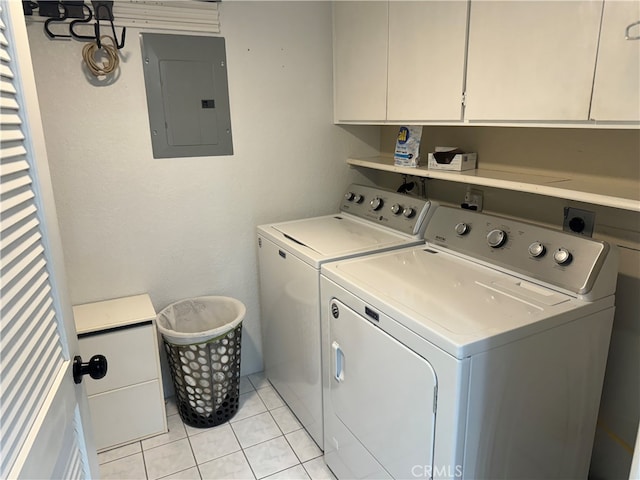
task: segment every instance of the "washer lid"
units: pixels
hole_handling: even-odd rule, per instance
[[[297,244],[304,246],[325,257],[336,257],[373,250],[383,249],[402,244],[414,238],[401,234],[341,215],[329,216],[312,218],[272,225],[272,228]]]
[[[338,284],[432,343],[459,358],[491,348],[545,328],[544,321],[588,304],[570,296],[474,263],[456,256],[429,248],[415,247],[323,265],[323,274]]]

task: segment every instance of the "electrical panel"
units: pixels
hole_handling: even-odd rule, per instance
[[[223,37],[211,37],[142,33],[141,38],[142,54],[152,146],[154,158],[232,155],[233,151],[226,65],[225,41]]]

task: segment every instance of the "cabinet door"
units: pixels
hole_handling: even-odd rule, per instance
[[[101,451],[123,444],[147,437],[167,432],[166,421],[162,388],[158,379],[151,381],[90,396],[89,401],[95,436],[96,448]]]
[[[158,346],[156,337],[154,333],[155,325],[151,324],[133,326],[120,330],[103,333],[97,332],[87,335],[82,335],[79,341],[82,358],[90,358],[93,353],[103,354],[108,360],[108,366],[107,375],[98,381],[88,377],[84,380],[88,396],[120,388],[155,379],[159,377],[158,366]]]
[[[334,75],[334,113],[336,122],[349,121],[384,121],[386,117],[387,67],[388,6],[387,2],[374,1],[364,2],[345,1],[333,3]]]
[[[388,106],[387,119],[392,121],[447,120],[460,120],[462,115],[462,101],[466,47],[468,2],[456,1],[440,1],[400,2],[394,1],[389,3]]]
[[[640,20],[640,1],[615,1],[605,0],[593,94],[591,113],[591,119],[605,121],[640,121],[640,40],[625,40],[625,31],[628,25]],[[631,29],[630,34],[635,36],[640,35],[640,24]]]
[[[547,1],[471,1],[465,116],[466,120],[584,121],[588,119],[602,6],[602,0]]]

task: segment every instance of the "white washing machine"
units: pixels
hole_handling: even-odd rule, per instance
[[[319,287],[320,283],[320,266],[325,262],[424,243],[423,234],[431,203],[426,200],[390,191],[355,184],[350,186],[341,202],[340,210],[338,214],[267,225],[258,226],[261,320],[264,363],[266,376],[318,445],[323,447]]]
[[[426,227],[426,245],[322,265],[321,286],[325,437],[324,460],[339,479],[356,478],[574,479],[587,477],[614,312],[614,296],[617,274],[617,252],[607,244],[587,238],[480,213],[438,206]]]

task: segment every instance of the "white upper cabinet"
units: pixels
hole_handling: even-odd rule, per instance
[[[640,24],[631,26],[640,21],[640,1],[605,0],[595,76],[590,119],[598,121],[640,121]],[[628,31],[630,39],[625,39],[626,27],[631,27]]]
[[[588,121],[603,1],[576,0],[568,1],[471,1],[465,119],[472,121]]]
[[[369,2],[342,1],[333,3],[334,67],[334,113],[336,122],[380,122],[386,120],[387,80],[388,12],[388,2]]]
[[[453,121],[462,119],[462,96],[464,88],[464,73],[468,7],[468,1],[392,1],[360,2],[344,1],[334,2],[334,109],[336,122],[404,122]]]
[[[390,1],[389,6],[389,41],[387,121],[453,121],[462,119],[462,96],[464,89],[464,73],[466,48],[468,1]]]

